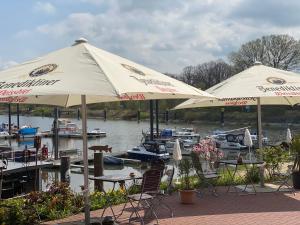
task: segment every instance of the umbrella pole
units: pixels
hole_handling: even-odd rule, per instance
[[[153,141],[154,137],[153,130],[153,124],[154,120],[153,116],[154,118],[153,113],[153,100],[150,100],[149,102],[150,104],[150,108],[149,106],[150,110],[150,141]]]
[[[155,100],[155,112],[156,126],[156,137],[158,140],[159,136],[159,104],[158,100]]]
[[[261,105],[260,98],[257,98],[257,121],[258,137],[258,146],[260,150],[262,147],[262,129],[261,114]]]
[[[87,121],[86,102],[86,97],[85,95],[81,95],[82,109],[82,127],[83,147],[83,153],[84,173],[84,188],[83,192],[84,198],[85,220],[85,224],[88,225],[90,224],[90,212],[89,195],[89,191],[88,172],[88,160],[87,141]]]
[[[260,98],[257,98],[257,119],[258,139],[258,146],[260,150],[262,147],[262,131],[261,114],[261,105]],[[264,187],[264,166],[262,165],[260,169],[260,186],[263,187]],[[262,160],[262,155],[260,155],[260,160]]]

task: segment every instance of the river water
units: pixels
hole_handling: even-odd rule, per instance
[[[91,139],[87,142],[89,146],[96,145],[108,145],[112,147],[113,153],[122,153],[139,144],[142,138],[142,131],[149,131],[149,122],[125,121],[104,121],[100,119],[88,119],[87,123],[89,131],[95,128],[99,128],[107,133],[107,137],[103,138]],[[212,133],[212,131],[219,129],[228,130],[246,126],[244,125],[227,125],[221,128],[219,124],[212,124],[200,123],[202,124],[169,123],[168,125],[164,124],[160,124],[160,128],[170,128],[193,127],[203,137]],[[20,116],[20,125],[30,125],[34,127],[38,126],[40,131],[45,131],[50,130],[53,122],[53,118],[43,117],[38,117]],[[281,125],[271,126],[271,125],[264,127],[264,132],[272,142],[285,141],[287,124],[279,124]],[[140,166],[132,167],[134,166],[110,167],[105,166],[104,175],[115,174],[128,174],[131,172],[138,174],[142,174],[143,170]],[[82,146],[82,139],[75,139],[61,138],[59,141],[59,150],[65,149],[78,148],[81,152]],[[80,187],[83,183],[83,176],[80,169],[71,169],[71,188],[76,191],[80,191]],[[53,180],[60,179],[59,171],[53,170],[44,170],[42,175],[44,188]],[[10,144],[16,148],[24,149],[26,142],[22,144],[16,142],[16,140],[2,140],[2,144]],[[51,138],[42,138],[42,144],[48,145],[50,155],[51,154],[53,147]],[[81,121],[76,119],[69,119],[76,124],[81,128]],[[7,116],[3,115],[0,117],[0,121],[7,122],[8,120]],[[292,132],[299,132],[299,127],[292,127]],[[16,123],[16,117],[12,116],[12,123]],[[93,183],[91,180],[90,185],[92,191],[93,188]],[[111,187],[109,184],[105,187]]]

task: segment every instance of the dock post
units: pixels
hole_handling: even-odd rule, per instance
[[[107,110],[105,108],[103,113],[104,115],[104,121],[108,120],[107,119]]]
[[[61,160],[60,175],[61,173],[61,182],[70,183],[70,157],[68,156],[62,156],[60,160]]]
[[[138,110],[137,113],[137,122],[140,123],[140,110]]]
[[[80,109],[78,107],[77,112],[77,119],[80,120]]]
[[[53,126],[54,142],[54,157],[56,161],[58,158],[58,144],[59,140],[58,133],[58,109],[57,106],[54,110],[54,122]]]
[[[220,121],[222,126],[224,126],[224,115],[225,109],[223,106],[221,109],[221,114]]]
[[[19,119],[20,113],[19,104],[17,104],[17,109],[16,107],[17,113],[17,127],[19,130],[20,126],[20,119],[19,121],[20,117]]]
[[[165,115],[165,124],[168,125],[169,115],[169,110],[166,110]]]
[[[95,177],[99,176],[103,176],[104,167],[103,158],[103,153],[101,152],[94,152],[94,175]],[[94,182],[94,187],[95,191],[102,191],[103,189],[103,182],[96,180]]]
[[[40,175],[40,171],[37,165],[38,163],[38,151],[41,147],[41,136],[35,136],[34,139],[34,148],[36,149],[35,154],[35,179],[34,190],[37,191],[39,190],[39,185]]]
[[[9,102],[8,107],[8,131],[11,136],[11,105]]]

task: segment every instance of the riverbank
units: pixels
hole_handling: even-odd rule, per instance
[[[180,110],[171,110],[175,104],[170,107],[165,104],[160,104],[159,113],[159,118],[160,122],[187,123],[204,123],[202,122],[217,124],[221,124],[221,107],[209,108],[203,108]],[[105,105],[97,104],[89,106],[87,112],[89,118],[108,120],[145,121],[149,120],[149,110],[145,104],[141,107],[136,105],[126,106],[130,103],[123,103],[122,105],[114,106],[118,103],[114,103]],[[291,107],[287,106],[262,106],[262,121],[268,125],[280,123],[291,124],[295,124],[300,123],[300,106]],[[256,122],[257,115],[255,106],[249,107],[226,107],[224,113],[224,122],[228,124],[252,124]],[[20,106],[20,114],[26,116],[30,116],[53,117],[54,113],[54,107],[37,105],[29,105],[27,106]],[[72,108],[59,108],[59,116],[62,118],[76,118],[80,117],[80,108],[70,107]],[[8,112],[7,105],[2,105],[0,108],[0,115],[7,115]],[[12,105],[11,110],[12,114],[16,116],[16,106]]]

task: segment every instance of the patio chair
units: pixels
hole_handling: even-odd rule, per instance
[[[160,192],[161,171],[156,169],[151,169],[146,171],[143,175],[141,193],[130,195],[128,197],[129,202],[133,210],[132,214],[130,215],[129,222],[132,218],[133,214],[135,214],[137,218],[141,221],[141,224],[144,224],[144,219],[140,216],[139,211],[141,210],[145,210],[145,215],[147,214],[146,210],[149,210],[152,215],[154,215],[158,225],[158,219],[153,203],[155,199],[156,199]],[[136,206],[133,204],[136,203]]]
[[[294,187],[288,182],[292,179],[292,173],[293,165],[288,165],[287,167],[287,171],[285,172],[280,172],[274,173],[274,176],[277,177],[279,185],[279,186],[276,191],[277,192],[281,192],[279,191],[283,188],[286,188],[295,195],[295,191]]]
[[[167,181],[166,179],[167,185],[166,190],[160,190],[160,191],[157,196],[156,200],[157,200],[154,204],[154,208],[160,208],[162,207],[166,209],[170,212],[170,215],[173,219],[174,215],[173,211],[171,208],[168,204],[164,201],[166,197],[171,195],[174,188],[173,185],[173,176],[174,178],[175,169],[173,166],[172,169],[170,169],[166,170],[165,174],[167,177]]]
[[[210,170],[207,168],[205,168],[208,162],[200,162],[200,159],[198,154],[194,152],[191,152],[191,155],[192,161],[196,174],[197,175],[201,185],[207,185],[209,191],[211,191],[213,195],[217,197],[218,196],[216,188],[214,184],[212,183],[220,177],[216,170]],[[200,196],[202,195],[202,191],[200,189],[196,191]]]
[[[150,168],[152,169],[156,169],[160,171],[161,171],[161,177],[163,176],[164,172],[166,165],[165,167],[165,162],[161,159],[153,159],[155,160],[151,160],[150,164]]]
[[[236,151],[229,151],[227,154],[226,159],[229,160],[234,160],[238,158],[238,152]]]

